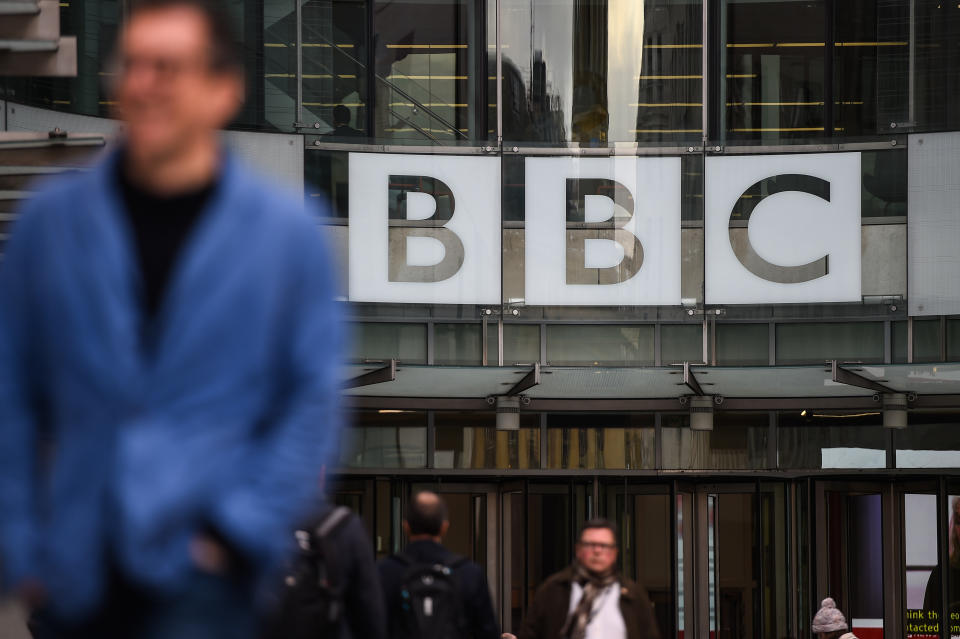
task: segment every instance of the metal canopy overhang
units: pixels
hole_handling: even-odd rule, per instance
[[[679,397],[691,392],[677,368],[579,367],[541,367],[539,385],[524,387],[537,376],[530,367],[472,367],[405,365],[397,365],[395,381],[353,388],[345,391],[356,406],[383,406],[402,403],[406,407],[436,408],[447,407],[489,409],[485,397],[521,392],[531,401],[526,410],[680,410]],[[738,368],[695,366],[688,368],[701,384],[709,386],[708,394],[724,396],[724,410],[764,410],[795,407],[848,408],[879,407],[873,396],[877,390],[834,381],[832,368],[820,366],[743,367]],[[960,363],[943,364],[860,365],[844,367],[856,371],[857,377],[894,392],[911,392],[919,394],[914,407],[960,407]],[[372,370],[370,365],[345,367],[344,378],[353,379]]]

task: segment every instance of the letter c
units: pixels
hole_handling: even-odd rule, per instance
[[[734,241],[733,211],[731,211],[728,227],[730,243],[735,255],[744,267],[756,276],[768,281],[785,284],[805,282],[820,278],[829,273],[829,254],[803,265],[795,266],[784,266],[770,263],[758,254],[750,242],[748,233],[745,245],[739,246]],[[753,198],[749,203],[744,219],[749,224],[751,214],[763,199],[777,193],[795,191],[809,194],[830,202],[830,182],[813,176],[798,174],[782,174],[760,180],[745,191],[741,197],[749,195]]]

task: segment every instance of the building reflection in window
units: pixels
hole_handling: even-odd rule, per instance
[[[702,114],[701,25],[702,6],[699,1],[635,0],[504,0],[502,5],[504,109],[503,114],[504,140],[537,143],[573,142],[585,146],[600,146],[620,142],[650,143],[700,139]]]

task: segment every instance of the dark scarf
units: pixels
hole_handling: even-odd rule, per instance
[[[593,606],[597,596],[607,588],[618,581],[618,576],[615,567],[603,575],[597,575],[589,571],[578,562],[574,562],[572,567],[574,574],[574,581],[583,587],[583,595],[575,608],[571,611],[562,628],[560,634],[561,639],[584,639],[587,627],[592,619]]]

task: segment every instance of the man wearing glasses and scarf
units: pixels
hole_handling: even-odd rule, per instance
[[[519,639],[659,639],[653,606],[644,588],[619,574],[616,565],[618,555],[615,528],[609,521],[601,519],[589,520],[583,527],[576,546],[576,558],[572,566],[552,576],[540,587],[518,634]],[[566,615],[557,614],[558,609],[569,611]]]

